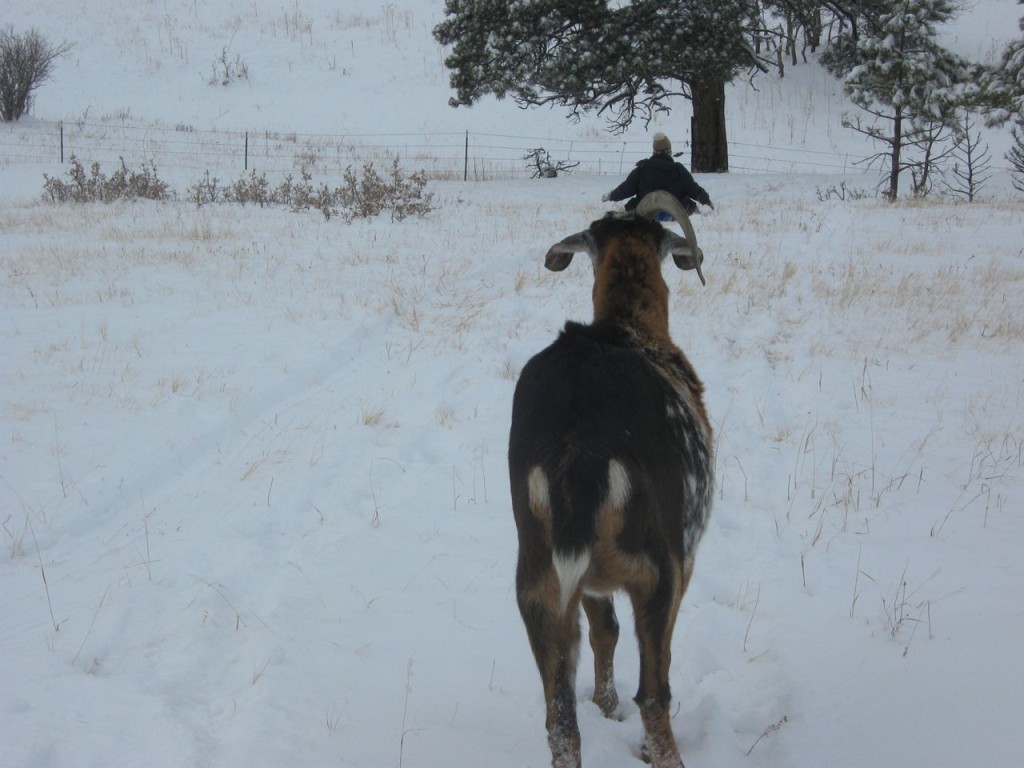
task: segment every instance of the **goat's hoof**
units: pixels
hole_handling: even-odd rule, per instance
[[[648,746],[646,740],[641,745],[639,757],[644,763],[649,765],[651,763],[651,759]]]
[[[618,706],[616,706],[609,710],[602,709],[602,714],[606,719],[618,722],[623,722],[626,720],[626,716],[623,710]]]
[[[594,696],[593,703],[598,706],[605,718],[616,721],[621,722],[625,720],[625,715],[621,708],[617,695],[613,692],[610,696]]]
[[[641,745],[639,757],[644,763],[650,765],[652,761],[646,739]],[[680,757],[678,768],[686,768]]]

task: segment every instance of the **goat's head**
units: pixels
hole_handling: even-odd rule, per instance
[[[628,230],[644,237],[654,244],[660,261],[671,254],[677,267],[686,270],[695,269],[702,284],[706,284],[701,268],[703,253],[697,245],[696,236],[688,215],[680,202],[672,195],[663,191],[655,191],[645,196],[632,214],[611,214],[592,223],[588,229],[570,236],[550,247],[545,258],[545,266],[552,271],[565,270],[576,252],[586,252],[590,257],[596,273],[607,246],[613,235],[627,231],[627,222],[637,222]],[[660,213],[666,214],[678,222],[685,236],[680,236],[658,224],[654,219]]]

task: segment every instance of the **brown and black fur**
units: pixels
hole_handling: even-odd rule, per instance
[[[516,597],[542,679],[547,707],[547,728],[553,768],[577,768],[580,764],[580,737],[576,718],[574,681],[579,638],[579,605],[586,611],[595,659],[595,701],[607,717],[616,716],[618,708],[612,661],[619,630],[610,594],[621,588],[632,601],[641,660],[641,675],[636,698],[646,732],[646,750],[655,768],[682,767],[669,719],[671,638],[679,607],[693,571],[694,555],[710,512],[713,481],[712,432],[702,400],[703,386],[683,352],[669,339],[668,290],[661,272],[663,227],[640,217],[610,216],[595,222],[582,235],[592,256],[595,278],[593,293],[595,316],[591,325],[568,322],[557,340],[526,363],[515,390],[508,456],[513,507],[519,538]]]

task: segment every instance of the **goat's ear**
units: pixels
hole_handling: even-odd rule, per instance
[[[593,240],[589,232],[585,230],[568,237],[551,246],[545,257],[545,267],[552,271],[561,271],[568,267],[574,254],[578,252],[585,252],[592,256],[594,252]]]
[[[677,267],[684,270],[691,270],[696,269],[702,284],[706,284],[701,268],[704,257],[700,248],[694,246],[684,238],[666,230],[665,240],[663,242],[663,249],[671,254]]]

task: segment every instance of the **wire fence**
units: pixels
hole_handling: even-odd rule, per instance
[[[123,161],[131,168],[150,163],[161,172],[172,171],[196,177],[206,172],[228,179],[254,171],[273,177],[308,171],[314,178],[338,176],[348,167],[359,167],[368,162],[389,162],[397,156],[406,170],[422,170],[428,178],[478,180],[528,178],[538,169],[528,159],[535,150],[543,148],[552,162],[576,173],[622,176],[650,152],[649,139],[625,140],[612,136],[589,139],[572,139],[475,132],[320,134],[271,131],[201,131],[188,127],[143,127],[131,125],[33,121],[4,124],[0,130],[0,163],[7,165],[68,163],[73,155],[86,166],[97,162],[105,169]],[[838,174],[861,171],[860,157],[830,152],[730,142],[730,169],[737,172]],[[679,146],[685,161],[689,146]]]

